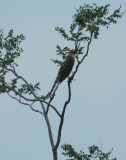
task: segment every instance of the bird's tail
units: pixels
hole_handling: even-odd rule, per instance
[[[58,83],[56,79],[49,93],[51,95],[57,83]]]

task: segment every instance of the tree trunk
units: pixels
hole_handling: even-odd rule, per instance
[[[53,160],[58,160],[57,150],[53,149]]]

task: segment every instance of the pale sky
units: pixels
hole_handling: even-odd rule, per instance
[[[106,152],[113,148],[112,156],[116,157],[120,160],[124,160],[126,156],[126,129],[125,125],[126,119],[126,56],[126,15],[121,18],[116,25],[111,25],[108,29],[102,28],[101,33],[98,40],[94,40],[91,46],[89,54],[80,68],[72,85],[72,99],[67,109],[63,128],[61,144],[69,143],[79,150],[87,150],[88,146],[95,144],[102,148]],[[105,1],[98,0],[94,1],[88,0],[68,0],[61,1],[57,0],[53,1],[31,0],[10,0],[1,0],[0,18],[1,22],[0,29],[4,29],[5,34],[11,29],[14,29],[15,34],[23,33],[26,37],[26,40],[22,44],[24,51],[20,58],[18,60],[19,65],[18,70],[28,81],[33,83],[37,82],[41,82],[41,94],[47,93],[53,84],[58,69],[50,60],[50,58],[56,58],[56,45],[67,46],[73,48],[72,44],[63,40],[55,30],[56,25],[67,29],[71,23],[73,14],[75,13],[75,8],[77,8],[84,3],[96,3],[99,5],[111,4],[110,11],[118,8],[121,3],[122,7],[122,11],[126,9],[126,0],[103,0]],[[40,160],[44,159],[48,160],[52,159],[51,147],[49,141],[47,129],[44,119],[38,114],[32,111],[27,107],[20,104],[6,95],[2,94],[0,98],[0,160]],[[56,99],[54,102],[57,107],[62,107],[62,103],[67,95],[67,81],[64,81],[59,88]],[[54,132],[56,133],[58,119],[55,114],[50,114]],[[60,159],[65,159],[61,153],[61,149],[59,149],[59,155]]]

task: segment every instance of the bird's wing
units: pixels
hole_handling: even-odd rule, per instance
[[[61,82],[60,83],[68,77],[71,72],[72,69],[74,64],[74,58],[71,56],[67,57],[66,59],[62,64],[59,70],[57,77],[57,81]]]

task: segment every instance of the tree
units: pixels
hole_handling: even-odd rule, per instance
[[[38,94],[40,81],[35,84],[29,83],[25,78],[20,75],[17,71],[18,64],[16,63],[16,59],[22,54],[23,50],[20,46],[20,44],[25,38],[23,34],[15,36],[13,30],[10,30],[7,36],[4,36],[3,30],[0,31],[0,93],[5,93],[23,105],[25,105],[31,108],[31,110],[40,114],[44,117],[48,130],[49,137],[52,150],[53,154],[53,159],[56,160],[58,159],[57,150],[60,144],[63,124],[64,122],[65,112],[67,107],[71,100],[71,84],[74,78],[85,58],[88,56],[89,52],[90,45],[93,39],[97,39],[99,35],[101,26],[107,27],[111,24],[117,24],[117,19],[122,17],[123,13],[121,13],[121,6],[117,9],[111,14],[109,14],[109,5],[102,6],[98,6],[95,4],[91,5],[85,4],[79,7],[74,14],[72,24],[71,22],[69,33],[68,33],[61,27],[57,27],[55,28],[64,39],[73,43],[76,48],[73,49],[77,51],[76,55],[76,59],[77,63],[74,70],[72,74],[68,79],[67,86],[68,84],[68,96],[66,100],[63,105],[61,113],[58,109],[58,107],[53,105],[52,102],[55,97],[58,86],[52,92],[48,92],[46,95],[42,95]],[[59,125],[57,131],[58,131],[57,138],[53,136],[51,123],[49,117],[49,113],[50,109],[54,110],[56,114],[59,118]],[[58,44],[56,52],[58,56],[61,56],[63,60],[66,58],[67,54],[71,49],[68,47],[61,48]],[[55,64],[62,65],[62,62],[57,59],[52,60]],[[41,107],[41,110],[36,109],[34,105],[37,103],[39,103]]]

